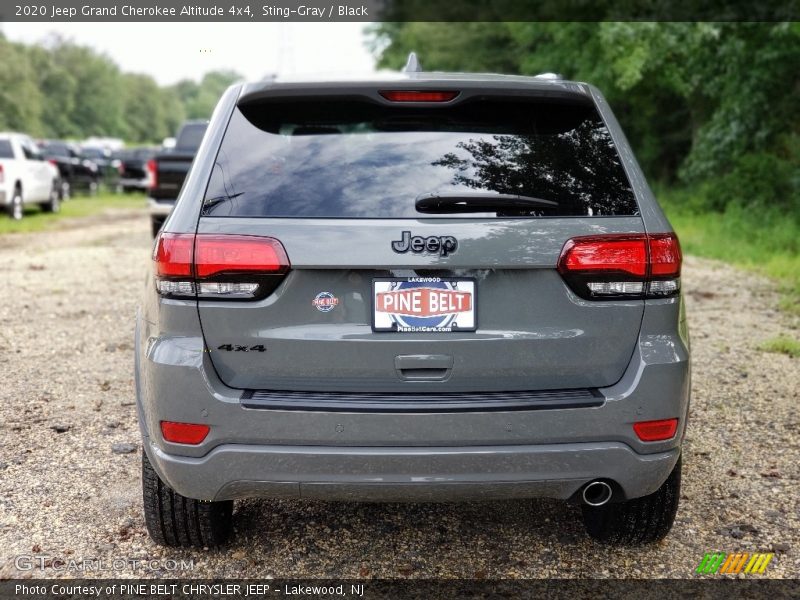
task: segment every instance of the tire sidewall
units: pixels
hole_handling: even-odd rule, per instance
[[[61,195],[59,190],[60,186],[58,182],[53,182],[51,190],[49,199],[48,206],[50,212],[56,213],[60,211]]]
[[[21,191],[18,188],[14,190],[11,202],[8,208],[9,216],[14,220],[22,220],[24,213],[24,205]]]

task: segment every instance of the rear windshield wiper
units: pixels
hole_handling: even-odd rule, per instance
[[[543,199],[534,197],[481,191],[482,192],[439,192],[422,194],[416,198],[415,207],[418,212],[430,214],[459,213],[467,213],[519,211],[528,211],[545,208],[554,208],[559,206],[558,202]]]

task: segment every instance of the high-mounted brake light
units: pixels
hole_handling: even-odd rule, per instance
[[[207,234],[184,234],[162,233],[159,237],[153,257],[156,263],[156,287],[163,296],[182,298],[208,298],[248,300],[265,296],[276,288],[291,265],[281,243],[275,238],[241,235]]]
[[[588,236],[573,238],[565,242],[558,264],[558,270],[576,294],[586,299],[605,299],[645,297],[666,297],[676,294],[680,288],[681,251],[677,237],[673,233],[663,234],[614,234],[602,236]]]
[[[678,420],[677,418],[639,422],[633,424],[634,431],[639,439],[645,442],[664,441],[673,438],[677,430]]]
[[[165,421],[161,421],[160,426],[163,437],[167,442],[195,445],[200,444],[207,436],[210,431],[210,426],[203,424],[199,424]]]
[[[386,99],[393,102],[449,102],[459,95],[459,91],[435,91],[413,90],[380,90],[379,94]]]

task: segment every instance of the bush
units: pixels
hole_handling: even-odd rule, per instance
[[[734,164],[733,169],[724,175],[707,180],[700,188],[700,206],[695,207],[721,212],[727,208],[734,207],[743,209],[776,210],[800,216],[800,203],[798,196],[800,189],[796,168],[790,162],[774,154],[762,153],[750,153],[742,156]]]

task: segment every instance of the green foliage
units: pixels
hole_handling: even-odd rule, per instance
[[[42,94],[36,83],[36,72],[33,64],[25,50],[24,46],[10,43],[0,34],[0,101],[0,130],[21,130],[39,134],[43,129],[42,118]]]
[[[185,118],[208,118],[221,94],[229,84],[242,78],[233,71],[208,72],[199,84],[191,81],[183,81],[173,86],[161,87],[148,75],[123,73],[111,59],[89,48],[58,37],[52,37],[43,44],[31,46],[9,42],[0,31],[0,126],[0,130],[22,131],[37,137],[79,139],[91,136],[121,137],[132,143],[160,143],[163,138],[174,135]]]
[[[69,219],[89,216],[111,210],[126,210],[146,213],[146,201],[144,195],[140,194],[122,195],[107,193],[103,193],[95,196],[76,196],[61,204],[61,211],[57,213],[44,212],[37,206],[26,206],[25,217],[20,220],[12,220],[4,214],[0,214],[0,234],[15,233],[23,233],[46,230],[67,223]]]
[[[760,345],[759,349],[763,351],[788,355],[789,357],[796,358],[800,358],[800,342],[794,339],[784,335],[783,335],[767,340]]]
[[[684,253],[722,260],[765,275],[777,281],[782,294],[781,307],[788,312],[800,314],[800,211],[780,206],[731,203],[721,212],[707,210],[709,190],[715,188],[716,182],[710,181],[700,186],[667,189],[656,187],[656,194],[679,236]]]
[[[177,95],[184,106],[187,118],[194,119],[209,118],[217,101],[226,88],[235,82],[241,80],[241,76],[237,73],[232,71],[214,71],[206,74],[199,84],[189,80],[182,80],[173,87]]]

